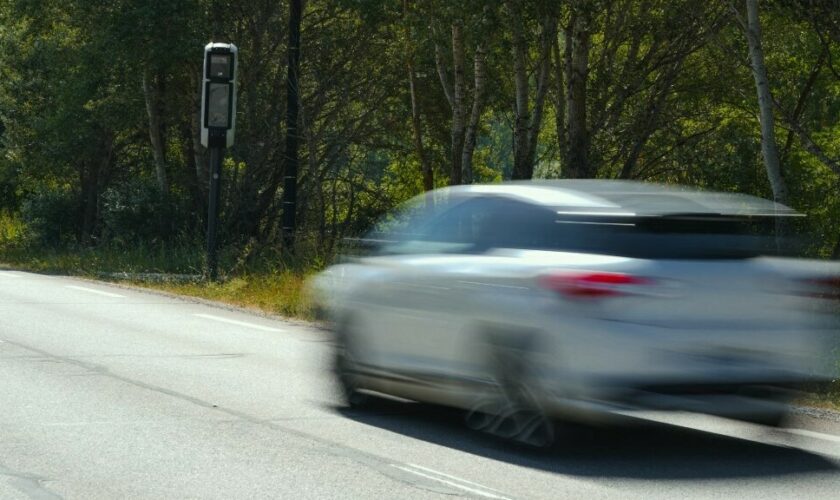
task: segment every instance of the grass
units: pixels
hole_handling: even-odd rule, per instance
[[[812,388],[808,391],[806,396],[796,402],[801,405],[840,411],[840,380],[834,380],[833,382]]]
[[[217,282],[203,280],[205,258],[204,249],[198,244],[147,244],[121,248],[104,246],[94,247],[45,248],[24,244],[24,227],[14,218],[0,211],[0,265],[26,271],[75,276],[112,281],[118,280],[136,286],[222,302],[238,306],[300,319],[312,319],[312,311],[310,301],[305,292],[306,279],[318,268],[318,264],[300,262],[285,264],[276,252],[268,255],[264,252],[250,264],[238,261],[236,255],[223,253],[220,257],[220,270],[236,269],[223,275],[223,279]],[[116,273],[124,275],[123,279],[117,278]]]
[[[218,301],[240,306],[302,319],[312,319],[312,310],[309,298],[305,292],[306,273],[286,271],[275,274],[263,275],[250,274],[238,276],[223,282],[216,283],[200,282],[185,283],[167,282],[156,283],[142,282],[133,282],[138,285],[183,295]]]
[[[797,404],[803,406],[807,406],[832,410],[836,411],[840,411],[840,395],[836,391],[832,394],[812,394],[797,401]]]
[[[136,286],[222,302],[238,306],[300,319],[312,319],[311,303],[304,290],[307,277],[314,273],[314,269],[282,268],[259,270],[243,269],[214,283],[203,279],[204,254],[200,249],[179,246],[137,247],[126,249],[103,248],[70,250],[11,248],[0,247],[0,264],[21,270],[51,274],[77,276],[108,281],[118,281]]]
[[[59,249],[9,245],[0,247],[0,262],[24,270],[49,274],[62,274],[91,277],[98,277],[105,273],[123,272],[128,273],[154,273],[199,274],[201,269],[202,255],[197,249],[180,246],[136,246],[128,248],[65,248]]]

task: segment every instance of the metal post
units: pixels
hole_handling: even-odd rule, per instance
[[[299,90],[298,85],[300,49],[300,29],[302,10],[302,0],[290,0],[290,7],[288,54],[286,132],[286,160],[282,201],[283,215],[282,219],[284,244],[287,250],[293,250],[296,230],[297,181],[298,173],[298,122]]]
[[[217,253],[217,227],[219,212],[219,206],[222,152],[222,147],[210,147],[210,181],[208,211],[207,240],[207,272],[208,276],[211,281],[216,281],[217,277],[218,260]]]

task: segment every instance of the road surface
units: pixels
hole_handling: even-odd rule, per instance
[[[419,404],[380,400],[365,412],[344,409],[327,371],[328,337],[313,327],[89,281],[0,270],[0,499],[195,498],[553,498],[840,498],[840,423],[799,417],[783,432],[709,417],[645,414],[630,425],[604,429],[584,429],[546,453],[524,450],[466,430],[456,412]]]

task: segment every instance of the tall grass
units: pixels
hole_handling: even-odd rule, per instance
[[[306,281],[310,273],[289,270],[270,274],[243,274],[219,283],[198,282],[186,283],[162,283],[150,284],[154,288],[179,294],[220,301],[243,307],[304,319],[312,319],[312,309],[310,299],[306,292]]]
[[[307,240],[302,240],[294,258],[287,256],[277,247],[251,244],[238,248],[224,248],[220,253],[220,282],[211,282],[204,280],[206,258],[203,244],[190,242],[124,245],[100,245],[95,247],[73,246],[54,248],[34,245],[27,240],[25,226],[12,215],[0,212],[0,264],[18,269],[42,273],[70,275],[127,282],[139,286],[219,301],[272,313],[301,318],[311,318],[310,302],[305,292],[305,280],[322,267],[325,260]],[[195,279],[183,280],[181,275],[192,275]]]
[[[19,219],[10,214],[5,211],[0,211],[0,250],[8,246],[24,240],[24,225]]]
[[[0,262],[25,270],[48,273],[90,276],[99,276],[109,273],[161,273],[200,274],[203,266],[203,255],[199,248],[179,245],[138,245],[122,248],[105,246],[92,248],[82,247],[48,248],[13,243],[4,245],[0,242]]]

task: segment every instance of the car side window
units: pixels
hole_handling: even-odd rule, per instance
[[[382,247],[380,254],[391,255],[449,253],[470,253],[475,251],[478,232],[488,217],[487,199],[472,197],[450,197],[442,204],[437,205],[433,213],[423,217],[415,217],[406,224],[399,225],[399,234],[391,233],[392,241]]]
[[[505,198],[500,198],[493,201],[484,213],[484,219],[478,229],[476,240],[477,246],[484,250],[496,248],[531,249],[548,249],[556,247],[559,242],[555,241],[559,235],[555,226],[556,215],[551,209]]]
[[[540,249],[556,248],[558,234],[555,222],[557,216],[552,210],[499,196],[480,196],[476,197],[451,197],[439,203],[431,211],[422,207],[412,207],[412,216],[402,220],[398,215],[392,223],[392,231],[385,237],[390,241],[381,247],[379,255],[431,254],[438,253],[478,253],[497,248]]]

